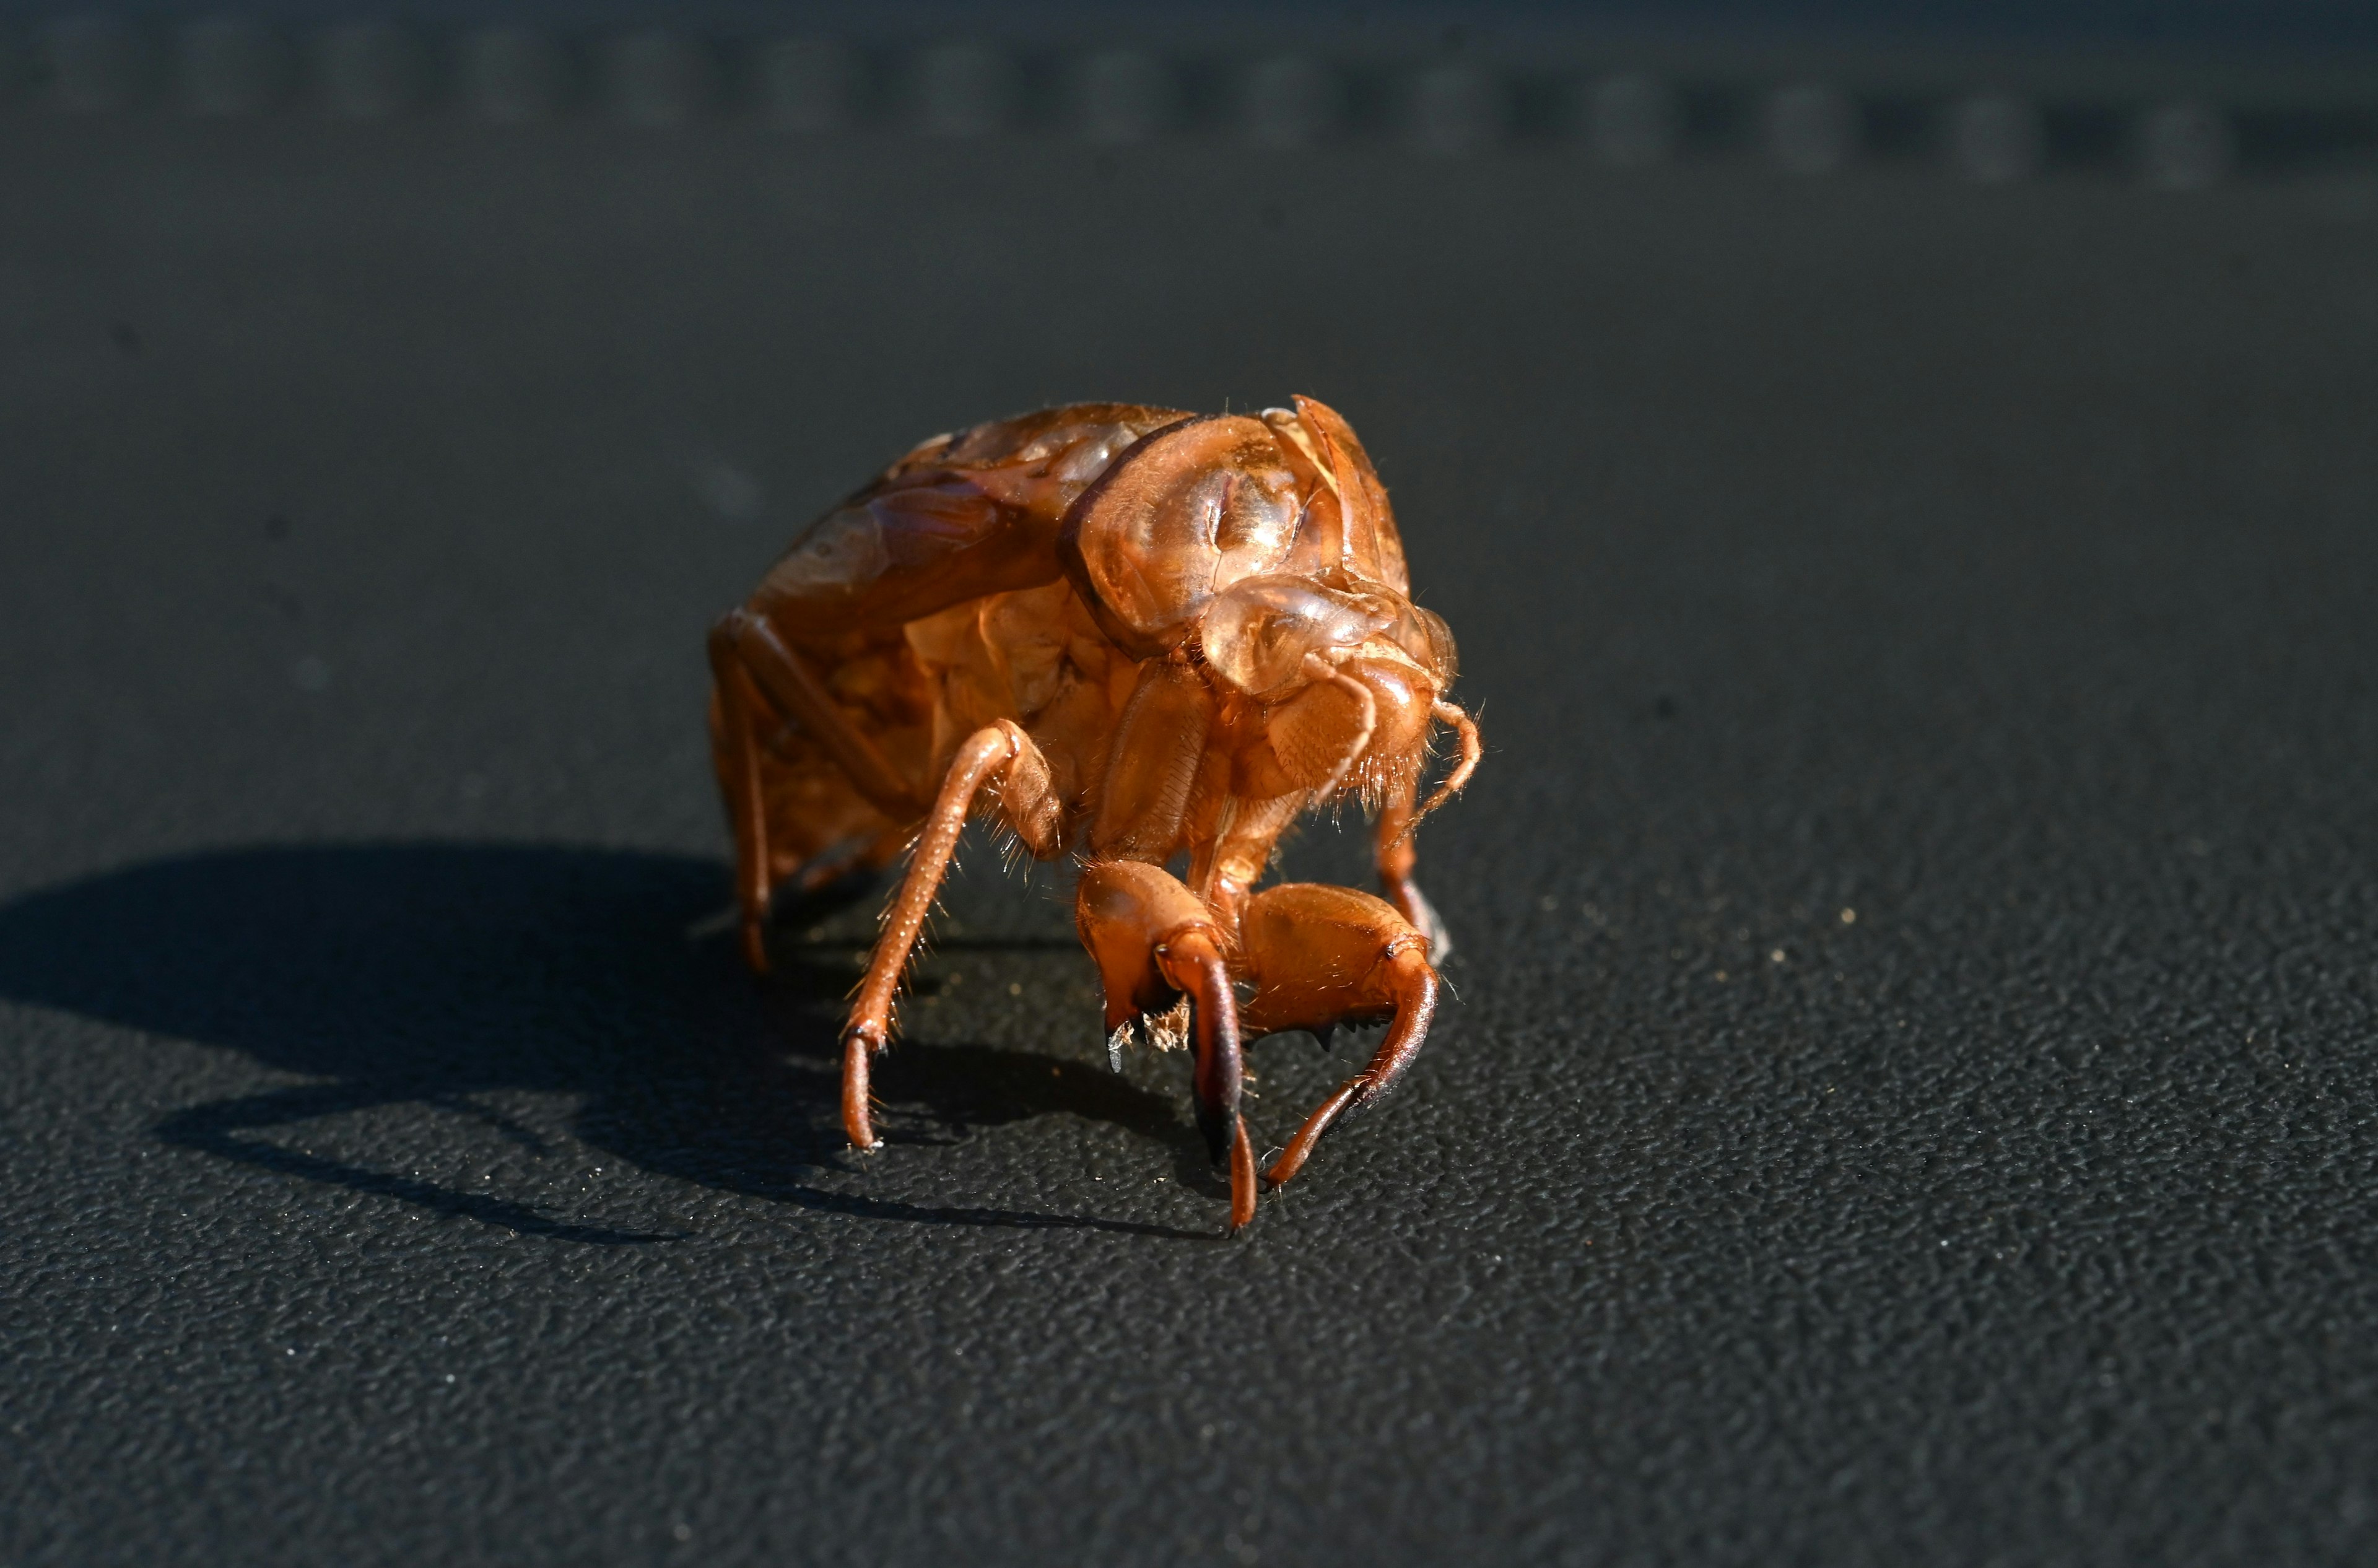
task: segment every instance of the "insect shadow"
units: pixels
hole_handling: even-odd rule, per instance
[[[664,1234],[560,1221],[522,1202],[304,1152],[272,1136],[288,1124],[400,1105],[471,1117],[534,1149],[544,1140],[474,1097],[508,1090],[574,1095],[573,1134],[641,1167],[711,1187],[855,1216],[941,1224],[1085,1227],[1201,1240],[1206,1235],[1104,1217],[913,1205],[820,1186],[819,1173],[852,1168],[838,1119],[838,1020],[851,975],[824,953],[782,948],[779,973],[760,987],[741,970],[728,934],[698,940],[688,934],[722,900],[724,868],[696,857],[562,847],[400,844],[235,849],[147,862],[0,905],[0,996],[245,1053],[262,1066],[311,1081],[185,1108],[155,1125],[162,1140],[241,1163],[557,1239],[610,1245],[675,1239]],[[1110,1122],[1168,1148],[1183,1171],[1205,1167],[1195,1131],[1169,1100],[1080,1061],[990,1047],[907,1045],[891,1054],[877,1087],[895,1107],[919,1106],[929,1138],[1063,1111]]]

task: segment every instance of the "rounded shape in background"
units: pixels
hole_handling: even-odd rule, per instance
[[[1411,140],[1423,151],[1439,156],[1457,156],[1483,150],[1501,140],[1509,129],[1510,107],[1506,84],[1498,74],[1474,64],[1454,62],[1420,72],[1411,84],[1410,113]]]
[[[2046,138],[2039,113],[2029,100],[2011,94],[1991,92],[1966,96],[1949,107],[1946,127],[1947,149],[1952,164],[1963,176],[1981,184],[2003,184],[2025,179],[2036,174],[2045,162]]]
[[[1078,121],[1083,135],[1094,142],[1119,143],[1147,139],[1172,128],[1180,114],[1179,90],[1170,66],[1161,58],[1141,50],[1125,48],[1096,52],[1081,61],[1074,82]]]
[[[1820,175],[1839,171],[1856,155],[1861,129],[1856,106],[1840,90],[1824,84],[1804,83],[1779,88],[1766,99],[1761,114],[1761,139],[1768,157],[1777,167],[1796,175]]]
[[[953,42],[930,48],[914,58],[909,72],[910,119],[917,129],[927,135],[948,138],[973,138],[993,135],[1008,127],[1015,116],[1020,88],[1015,65],[1005,53],[981,42]]]
[[[1240,83],[1241,121],[1246,138],[1255,146],[1279,149],[1303,147],[1327,139],[1337,130],[1346,113],[1345,90],[1336,71],[1324,63],[1301,55],[1279,55],[1255,62],[1243,71]]]
[[[1642,167],[1664,162],[1674,155],[1679,138],[1682,116],[1675,94],[1665,82],[1646,75],[1629,73],[1603,78],[1590,84],[1585,95],[1583,132],[1587,149],[1595,160],[1613,168]]]
[[[526,28],[497,27],[473,31],[461,42],[460,61],[462,97],[478,117],[500,123],[521,123],[550,117],[562,108],[568,72],[559,49],[542,33]]]
[[[179,99],[188,112],[204,117],[229,118],[259,115],[275,106],[286,90],[290,72],[287,52],[279,33],[260,24],[238,18],[216,18],[192,22],[179,30],[175,77]]]
[[[2141,176],[2152,186],[2170,190],[2192,190],[2214,184],[2229,174],[2237,157],[2234,134],[2228,118],[2221,110],[2201,102],[2186,101],[2158,105],[2141,114],[2133,128],[2134,153]]]
[[[313,66],[324,108],[339,117],[361,120],[386,119],[405,114],[419,105],[425,94],[428,68],[425,51],[414,34],[389,24],[366,22],[338,25],[325,30],[313,40]]]
[[[697,42],[663,30],[649,30],[619,35],[607,40],[602,53],[602,85],[611,114],[627,124],[656,127],[682,125],[705,112],[715,90],[714,64],[706,48]]]
[[[763,119],[777,129],[802,134],[825,134],[847,128],[859,117],[867,89],[866,65],[855,50],[836,39],[788,36],[762,44],[756,57],[756,75]]]

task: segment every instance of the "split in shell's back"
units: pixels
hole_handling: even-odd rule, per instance
[[[1213,595],[1246,577],[1340,575],[1409,593],[1405,558],[1383,485],[1346,421],[1321,402],[1298,396],[1294,409],[1208,417],[1138,404],[1081,403],[976,426],[925,442],[801,533],[763,581],[749,606],[797,642],[823,646],[851,631],[887,630],[971,598],[1071,580],[1102,628],[1130,657],[1146,658],[1172,647]]]

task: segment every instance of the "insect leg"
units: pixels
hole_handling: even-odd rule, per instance
[[[1243,1074],[1235,995],[1224,956],[1225,940],[1213,914],[1189,889],[1158,868],[1132,860],[1095,863],[1085,870],[1077,896],[1077,928],[1101,975],[1110,1041],[1147,1013],[1163,1011],[1184,993],[1191,999],[1195,1049],[1194,1079],[1197,1120],[1214,1159],[1231,1162],[1232,1199],[1231,1228],[1235,1231],[1254,1219],[1257,1191],[1252,1142],[1241,1112]]]
[[[957,749],[917,842],[900,888],[889,909],[844,1034],[843,1118],[853,1145],[863,1150],[877,1147],[869,1097],[870,1056],[887,1047],[897,987],[978,794],[990,783],[999,784],[1001,813],[1034,852],[1054,853],[1059,810],[1045,759],[1032,740],[1014,723],[1003,720],[975,733]]]
[[[714,676],[713,723],[718,771],[736,847],[736,889],[745,955],[754,972],[763,974],[770,968],[764,931],[771,896],[769,851],[755,716],[761,700],[748,673],[722,633],[715,630],[708,644]]]
[[[1433,812],[1466,786],[1483,759],[1483,741],[1474,720],[1459,705],[1439,700],[1432,704],[1432,717],[1437,722],[1454,727],[1461,753],[1455,767],[1420,809],[1419,815],[1423,817]]]
[[[1440,959],[1451,952],[1453,943],[1439,916],[1412,878],[1417,857],[1412,831],[1415,820],[1416,779],[1407,779],[1391,792],[1381,809],[1375,832],[1375,852],[1378,879],[1386,897],[1415,929],[1429,939],[1432,952]]]
[[[1274,1188],[1296,1176],[1323,1135],[1392,1090],[1425,1040],[1437,999],[1438,981],[1428,960],[1429,940],[1386,902],[1351,889],[1307,883],[1281,885],[1254,896],[1242,917],[1241,972],[1257,989],[1241,1011],[1249,1035],[1292,1029],[1324,1030],[1344,1022],[1389,1021],[1389,1028],[1368,1065],[1316,1107],[1264,1178]]]
[[[856,728],[796,652],[781,640],[764,620],[741,609],[727,612],[712,631],[714,664],[722,644],[781,715],[800,724],[833,759],[864,797],[896,821],[912,820],[926,806],[868,736]]]
[[[1231,1175],[1231,1230],[1236,1231],[1254,1220],[1256,1198],[1255,1168],[1251,1137],[1241,1110],[1244,1074],[1234,994],[1219,944],[1209,931],[1188,931],[1177,937],[1157,956],[1171,976],[1192,997],[1195,1050],[1194,1078],[1197,1119],[1211,1155],[1219,1160],[1228,1155]]]
[[[1483,745],[1474,721],[1459,706],[1440,700],[1432,705],[1432,718],[1456,729],[1461,754],[1454,769],[1423,806],[1415,806],[1418,778],[1408,778],[1394,788],[1380,814],[1375,838],[1377,868],[1384,892],[1408,921],[1430,940],[1434,955],[1440,961],[1453,952],[1452,940],[1440,916],[1411,879],[1417,855],[1411,840],[1419,821],[1467,784],[1483,757]]]
[[[1267,800],[1231,803],[1209,856],[1206,880],[1195,887],[1214,914],[1228,938],[1235,943],[1241,912],[1254,885],[1265,875],[1279,838],[1311,797],[1304,792],[1296,792]]]

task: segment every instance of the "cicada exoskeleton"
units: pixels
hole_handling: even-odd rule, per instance
[[[1383,1019],[1389,1026],[1372,1061],[1309,1116],[1263,1179],[1274,1186],[1295,1175],[1322,1134],[1391,1088],[1426,1035],[1445,934],[1411,880],[1413,824],[1467,781],[1481,754],[1475,726],[1447,697],[1457,670],[1453,638],[1440,618],[1412,604],[1404,555],[1384,488],[1352,430],[1327,406],[1300,397],[1292,408],[1208,417],[1137,405],[1083,403],[983,425],[926,442],[811,526],[712,636],[714,752],[737,844],[737,883],[746,955],[764,971],[768,909],[780,886],[812,889],[911,854],[844,1032],[843,1120],[855,1146],[875,1147],[869,1058],[888,1045],[900,977],[968,815],[985,812],[1034,857],[1078,859],[1077,928],[1102,976],[1111,1051],[1135,1035],[1194,1046],[1197,1119],[1217,1157],[1231,1161],[1233,1228],[1252,1218],[1257,1188],[1252,1141],[1239,1111],[1242,1038]],[[1383,898],[1323,883],[1257,886],[1284,832],[1303,814],[1351,798],[1373,809]],[[1459,736],[1459,760],[1423,806],[1420,780],[1438,725]]]

